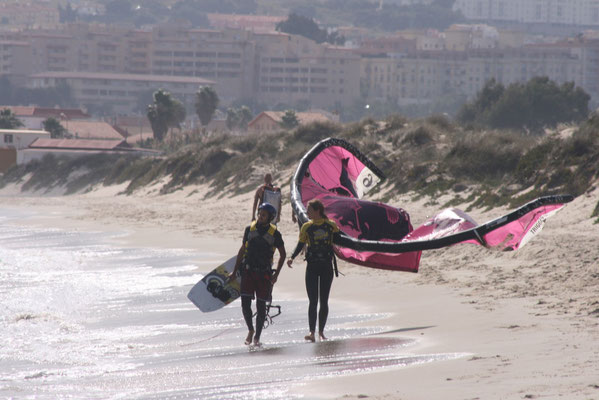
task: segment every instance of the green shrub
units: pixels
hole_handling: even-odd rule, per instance
[[[433,135],[429,129],[424,126],[420,126],[415,129],[409,132],[404,135],[402,141],[401,139],[401,144],[407,144],[415,146],[422,146],[429,143],[433,141]]]

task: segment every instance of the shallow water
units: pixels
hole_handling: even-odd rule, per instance
[[[359,314],[333,303],[327,329],[330,341],[305,344],[306,302],[291,300],[275,289],[274,298],[283,311],[263,333],[262,338],[265,343],[261,348],[251,349],[242,344],[246,331],[237,302],[217,312],[203,313],[185,298],[188,291],[207,272],[228,255],[197,252],[189,249],[129,248],[115,246],[110,242],[123,233],[83,232],[33,228],[19,225],[19,221],[30,216],[0,209],[0,396],[9,398],[164,399],[194,398],[209,399],[288,399],[310,380],[457,358],[464,354],[410,354],[410,348],[416,342],[396,336],[397,332],[386,334],[383,327],[365,327],[364,322],[385,318],[382,314]]]

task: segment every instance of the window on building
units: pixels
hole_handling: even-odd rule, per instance
[[[13,143],[13,135],[11,134],[4,134],[4,143]]]

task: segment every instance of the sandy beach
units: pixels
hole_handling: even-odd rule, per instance
[[[590,216],[598,200],[597,189],[576,199],[548,221],[540,235],[517,252],[496,253],[475,245],[460,245],[423,253],[419,273],[392,272],[360,267],[341,262],[339,268],[344,275],[334,281],[331,297],[331,315],[337,306],[349,304],[366,312],[387,314],[387,318],[369,322],[386,328],[380,336],[410,338],[418,342],[409,352],[467,354],[456,359],[406,367],[398,367],[308,382],[296,390],[306,398],[325,399],[599,399],[599,245],[599,227]],[[168,195],[158,195],[159,186],[143,189],[129,196],[119,194],[125,186],[97,187],[84,194],[61,196],[59,192],[44,195],[20,192],[18,187],[8,187],[0,191],[0,206],[43,211],[44,218],[33,218],[26,223],[80,230],[125,230],[130,234],[118,240],[148,246],[205,249],[232,255],[239,249],[243,229],[250,221],[253,193],[232,197],[203,199],[206,187],[190,187]],[[389,202],[408,211],[415,227],[442,208],[441,201],[432,205],[430,199],[416,200],[406,195]],[[300,299],[304,297],[303,263],[297,262],[294,269],[284,268],[276,287]],[[289,253],[296,243],[298,228],[291,220],[291,210],[287,199],[284,205],[280,227]],[[507,209],[475,210],[467,212],[479,223],[498,217]]]

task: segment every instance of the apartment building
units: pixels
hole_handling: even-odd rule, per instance
[[[584,78],[590,73],[585,74],[583,57],[593,57],[597,61],[598,51],[585,50],[579,46],[563,45],[526,46],[521,48],[501,49],[471,49],[466,51],[416,52],[407,54],[399,58],[371,58],[362,60],[362,87],[368,89],[366,98],[374,100],[396,100],[401,105],[431,102],[447,96],[463,96],[469,99],[473,99],[491,78],[506,86],[518,82],[525,82],[537,76],[546,76],[559,84],[566,82],[574,82],[576,86],[586,87],[590,94],[597,94],[597,79]]]
[[[98,25],[82,23],[70,23],[55,29],[26,30],[13,35],[31,44],[31,58],[34,72],[57,71],[120,72],[126,72],[125,66],[130,62],[129,44],[136,32],[127,29],[114,26],[106,27]]]
[[[599,26],[599,0],[456,0],[453,7],[455,11],[460,11],[467,19],[491,21],[500,21],[526,23],[558,24],[588,26]]]
[[[353,50],[317,43],[300,36],[274,32],[268,33],[237,29],[212,30],[192,28],[188,25],[172,24],[162,25],[146,30],[73,23],[54,30],[30,30],[0,33],[0,73],[23,81],[33,73],[33,86],[45,87],[61,79],[73,86],[75,95],[81,105],[111,104],[123,114],[134,107],[140,91],[162,87],[181,98],[189,107],[193,102],[191,91],[204,84],[214,85],[223,105],[239,99],[251,100],[273,106],[281,103],[289,107],[310,106],[332,110],[352,103],[359,98],[396,101],[400,104],[433,101],[441,96],[456,95],[473,97],[491,77],[502,83],[523,82],[539,74],[546,75],[557,82],[574,81],[594,97],[599,99],[599,40],[576,39],[553,45],[523,45],[525,38],[522,34],[501,31],[482,25],[470,26],[456,25],[444,32],[430,31],[409,31],[378,39],[368,38],[361,47]],[[176,85],[189,85],[184,90]]]
[[[317,43],[300,36],[281,33],[270,33],[268,34],[254,34],[258,59],[256,64],[257,72],[257,98],[262,102],[269,104],[283,104],[293,106],[301,102],[309,103],[312,107],[332,108],[349,104],[360,95],[359,89],[360,71],[360,57],[347,49]]]
[[[4,40],[0,38],[0,77],[4,76],[8,78],[16,85],[24,85],[28,76],[33,72],[31,61],[31,52],[30,45],[27,41]]]
[[[359,56],[346,49],[316,43],[303,37],[278,33],[261,33],[237,29],[214,30],[194,29],[184,25],[170,24],[160,25],[146,31],[78,23],[66,24],[61,30],[29,30],[13,34],[5,39],[30,44],[28,64],[32,73],[61,72],[88,72],[143,75],[193,77],[207,79],[215,82],[221,102],[225,104],[237,99],[250,99],[272,105],[282,103],[294,105],[299,101],[308,102],[317,107],[334,107],[335,103],[346,104],[359,95]],[[12,73],[16,73],[16,67],[7,67]]]
[[[152,74],[159,75],[192,76],[205,78],[217,82],[219,98],[225,103],[241,98],[250,98],[254,96],[255,88],[255,43],[252,39],[252,32],[243,30],[221,30],[192,29],[175,25],[162,25],[153,29],[149,47],[151,52],[149,56]]]
[[[26,1],[20,0],[16,1],[4,0],[0,4],[0,25],[11,28],[18,27],[39,27],[54,26],[59,23],[59,11],[55,4],[36,1]]]
[[[167,90],[174,97],[183,103],[187,109],[193,109],[197,92],[201,86],[215,86],[213,81],[195,77],[122,74],[87,72],[64,72],[56,71],[35,74],[31,76],[31,88],[44,88],[53,87],[62,82],[68,84],[71,88],[73,97],[80,107],[88,109],[99,108],[104,109],[109,105],[116,114],[135,114],[138,100],[144,93],[161,89]]]

